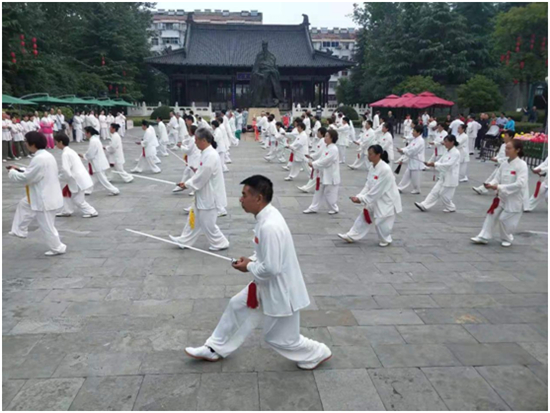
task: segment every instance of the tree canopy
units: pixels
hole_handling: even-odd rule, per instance
[[[103,2],[39,3],[4,3],[2,4],[3,14],[2,40],[3,44],[3,87],[10,93],[19,96],[30,93],[46,92],[53,95],[70,94],[119,97],[129,100],[144,100],[157,101],[162,99],[167,90],[163,76],[153,71],[142,61],[151,54],[148,41],[151,24],[151,10],[153,3],[128,2],[124,3]]]

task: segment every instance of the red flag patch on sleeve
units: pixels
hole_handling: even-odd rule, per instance
[[[259,241],[257,237],[256,238],[255,236],[254,241],[257,245],[258,243],[259,245]]]

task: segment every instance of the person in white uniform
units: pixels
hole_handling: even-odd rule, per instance
[[[122,112],[118,112],[116,117],[115,120],[115,124],[116,122],[119,126],[119,133],[122,138],[124,138],[126,130],[126,118]]]
[[[192,358],[213,362],[226,358],[240,347],[254,330],[263,323],[263,334],[265,342],[273,349],[284,357],[297,363],[298,368],[311,371],[331,358],[332,353],[326,345],[300,335],[300,311],[308,306],[310,302],[291,234],[283,216],[271,203],[273,195],[273,187],[270,180],[260,175],[255,175],[241,182],[244,186],[240,202],[245,212],[253,214],[257,220],[254,232],[254,254],[251,258],[242,257],[232,266],[237,270],[252,275],[253,281],[246,287],[231,299],[214,331],[203,346],[195,348],[187,347],[184,352]]]
[[[405,119],[403,123],[403,136],[409,136],[411,133],[412,135],[412,123],[411,115],[407,114]]]
[[[456,211],[456,207],[453,202],[454,194],[459,181],[460,156],[460,152],[457,146],[459,145],[456,139],[453,135],[447,135],[444,139],[443,143],[447,151],[435,162],[427,162],[426,166],[434,167],[438,177],[437,182],[423,202],[415,202],[416,207],[425,212],[434,206],[440,199],[445,208],[442,212],[451,213]]]
[[[403,192],[408,186],[412,184],[412,189],[411,194],[421,194],[421,178],[422,172],[425,168],[424,162],[425,160],[425,142],[422,136],[423,130],[423,126],[416,126],[412,132],[413,138],[409,145],[403,148],[398,148],[397,151],[403,154],[407,157],[407,168],[398,186],[399,191]]]
[[[468,121],[466,131],[469,141],[469,154],[474,156],[475,141],[477,137],[479,131],[482,127],[480,123],[476,121],[473,114],[468,114]]]
[[[196,130],[200,128],[191,124],[189,138],[184,142],[179,142],[177,145],[184,154],[183,158],[186,164],[181,181],[179,182],[185,182],[194,175],[200,164],[201,152],[197,147],[195,141],[195,136]],[[173,193],[184,191],[178,184],[172,191]],[[188,213],[191,207],[183,209]],[[189,196],[194,196],[194,192],[189,192]]]
[[[388,156],[389,164],[390,168],[393,168],[394,152],[393,137],[389,131],[388,125],[384,122],[381,126],[381,130],[382,134],[378,139],[376,143],[382,146],[383,150],[387,152]]]
[[[328,130],[324,127],[320,127],[317,132],[316,140],[313,145],[311,153],[306,156],[309,160],[315,161],[319,159],[323,153],[326,147],[325,138]],[[312,168],[311,169],[310,179],[307,184],[302,186],[297,186],[298,189],[305,193],[315,192],[317,185],[317,177],[320,177],[319,172]]]
[[[104,140],[108,138],[108,127],[107,118],[103,109],[100,113],[99,117],[100,129],[100,137],[103,141]]]
[[[501,245],[504,247],[510,247],[514,239],[513,234],[519,223],[524,207],[524,191],[526,186],[528,186],[528,169],[527,165],[521,158],[523,155],[523,142],[515,139],[506,144],[506,154],[509,160],[501,165],[494,179],[489,183],[485,184],[486,188],[498,191],[491,206],[488,211],[481,232],[475,237],[471,238],[472,242],[479,244],[487,244],[492,238],[494,228],[498,221],[501,238]]]
[[[120,126],[116,123],[111,123],[109,128],[110,133],[109,137],[110,143],[109,145],[105,147],[105,150],[109,163],[117,173],[116,175],[121,178],[124,182],[128,183],[133,181],[135,178],[124,170],[125,159],[123,149],[122,139],[118,133]]]
[[[156,164],[156,155],[158,142],[154,128],[146,120],[142,120],[142,130],[145,132],[142,140],[140,144],[142,147],[142,152],[137,164],[131,171],[133,173],[139,173],[143,172],[143,168],[148,167],[152,172],[156,174],[161,172],[161,169]]]
[[[88,170],[95,184],[96,180],[109,191],[109,195],[117,196],[120,192],[119,189],[113,186],[107,178],[105,172],[109,170],[110,166],[102,146],[97,130],[90,126],[84,128],[86,138],[89,140],[89,146],[85,155],[79,154],[79,156],[88,162]],[[84,193],[88,195],[92,193],[93,187],[86,189]]]
[[[351,132],[351,128],[349,124],[350,120],[348,117],[342,117],[342,125],[336,128],[339,137],[337,145],[337,148],[339,152],[339,163],[346,163],[346,149],[349,144],[350,136]]]
[[[95,115],[96,114],[92,111],[90,111],[90,113],[87,118],[88,122],[88,125],[95,129],[97,131],[99,136],[99,131],[101,127],[99,120]]]
[[[183,189],[189,189],[195,192],[195,204],[193,208],[193,214],[190,213],[188,221],[182,232],[181,236],[177,237],[170,235],[171,239],[182,246],[187,245],[192,246],[198,239],[201,233],[204,233],[210,245],[209,249],[213,251],[223,250],[229,248],[229,242],[216,224],[219,212],[227,207],[227,200],[224,179],[220,157],[216,151],[214,137],[207,128],[199,128],[194,135],[197,148],[201,151],[200,165],[194,175],[186,181],[178,184]]]
[[[80,112],[77,111],[74,117],[73,118],[73,123],[72,125],[75,132],[75,139],[77,143],[79,143],[83,141],[83,116],[81,116]]]
[[[61,165],[59,177],[60,182],[65,184],[62,191],[63,199],[63,210],[55,216],[58,217],[70,217],[76,209],[81,210],[83,218],[91,218],[99,216],[97,210],[86,201],[84,191],[93,187],[93,182],[89,174],[77,153],[69,147],[70,139],[64,132],[59,132],[54,135],[57,149],[62,150]]]
[[[226,160],[225,155],[228,149],[227,144],[227,140],[224,136],[225,131],[223,127],[224,126],[220,124],[220,120],[215,120],[211,123],[214,130],[214,140],[216,143],[216,150],[219,154],[222,165],[222,172],[228,172],[229,170],[226,165]]]
[[[493,180],[496,175],[498,171],[498,166],[508,161],[506,154],[506,144],[514,138],[515,132],[506,130],[502,135],[504,143],[502,143],[496,156],[490,160],[497,163],[497,167],[490,176],[486,179],[484,183],[489,183]],[[472,188],[476,193],[480,195],[485,194],[489,192],[483,183],[482,185]]]
[[[186,140],[189,136],[187,123],[186,122],[184,118],[184,117],[180,116],[179,111],[176,115],[178,126],[178,135],[177,142],[182,142]],[[187,115],[184,116],[186,117]]]
[[[157,118],[158,140],[159,145],[158,150],[161,156],[166,157],[170,156],[167,149],[169,142],[166,126],[160,116],[157,116]]]
[[[337,214],[339,210],[337,203],[338,197],[338,187],[340,183],[339,154],[336,144],[338,140],[338,132],[332,129],[327,131],[324,140],[326,147],[321,153],[317,160],[309,160],[309,166],[314,170],[316,182],[315,191],[311,205],[302,213],[307,214],[317,213],[323,200],[329,205],[329,215]]]
[[[310,154],[308,146],[309,143],[307,135],[305,131],[305,126],[302,121],[298,121],[296,129],[297,129],[298,135],[292,144],[287,146],[291,151],[290,160],[291,164],[289,176],[284,178],[285,181],[292,181],[298,176],[301,170],[309,171],[306,155]]]
[[[266,156],[264,156],[264,159],[269,162],[276,160],[280,154],[279,148],[278,129],[277,124],[279,123],[275,121],[275,117],[271,114],[268,118],[267,134],[269,139],[269,150]]]
[[[468,136],[465,132],[465,128],[464,124],[460,124],[457,128],[458,132],[457,141],[459,144],[458,148],[461,156],[460,163],[459,182],[468,182],[467,169],[470,158],[469,151],[469,140]]]
[[[175,115],[174,112],[170,112],[170,119],[168,125],[168,132],[169,144],[170,148],[173,148],[178,142],[179,130],[179,126],[178,119]]]
[[[368,170],[371,166],[368,160],[368,151],[369,147],[375,144],[375,135],[374,131],[372,127],[372,121],[366,120],[364,123],[364,129],[359,141],[354,143],[358,145],[357,154],[357,158],[354,163],[348,166],[350,169],[355,170],[361,168],[364,164]]]
[[[18,171],[14,165],[8,167],[8,177],[11,181],[24,184],[26,189],[26,195],[18,204],[9,234],[21,238],[28,238],[28,227],[35,218],[40,229],[43,233],[47,244],[50,250],[45,253],[47,257],[66,253],[67,246],[60,241],[59,234],[55,227],[55,215],[63,206],[63,199],[58,176],[58,169],[56,161],[53,155],[45,150],[47,146],[47,138],[40,132],[29,132],[25,136],[27,146],[30,152],[34,155],[28,167],[23,171]]]
[[[535,168],[533,169],[533,173],[539,175],[539,179],[537,182],[533,196],[530,197],[529,202],[525,208],[524,207],[524,212],[530,212],[534,210],[540,201],[544,198],[548,204],[548,156],[543,162]],[[545,175],[544,180],[542,177],[543,173]]]
[[[356,219],[351,229],[346,233],[337,234],[339,237],[349,243],[353,243],[367,236],[372,227],[373,222],[378,235],[380,247],[388,247],[393,241],[391,235],[396,215],[402,211],[401,200],[393,172],[389,164],[388,154],[380,145],[376,144],[369,148],[369,160],[373,166],[369,169],[366,183],[362,191],[354,197],[350,197],[352,202],[358,204],[363,204],[363,209]]]

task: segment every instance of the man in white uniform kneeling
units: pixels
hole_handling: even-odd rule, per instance
[[[240,347],[251,332],[263,321],[264,339],[271,347],[283,356],[297,363],[298,368],[309,370],[314,369],[333,355],[325,344],[306,338],[300,334],[300,311],[310,304],[308,295],[294,246],[292,236],[284,218],[278,210],[270,204],[273,194],[273,188],[270,180],[260,175],[255,175],[241,182],[244,186],[240,201],[245,212],[254,214],[256,218],[254,244],[255,254],[250,258],[242,257],[232,266],[242,272],[250,272],[254,280],[245,288],[231,299],[214,331],[203,346],[196,348],[189,347],[185,349],[186,354],[194,358],[212,362],[228,356]]]

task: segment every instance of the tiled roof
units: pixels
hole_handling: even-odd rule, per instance
[[[170,65],[193,66],[231,66],[236,67],[253,66],[256,56],[261,49],[263,40],[268,42],[268,50],[275,55],[278,67],[320,67],[341,69],[352,66],[354,62],[346,61],[322,52],[314,50],[311,41],[306,23],[295,25],[260,25],[240,24],[222,25],[191,22],[188,26],[184,48],[175,51],[164,55],[147,58],[148,63],[157,66]]]

